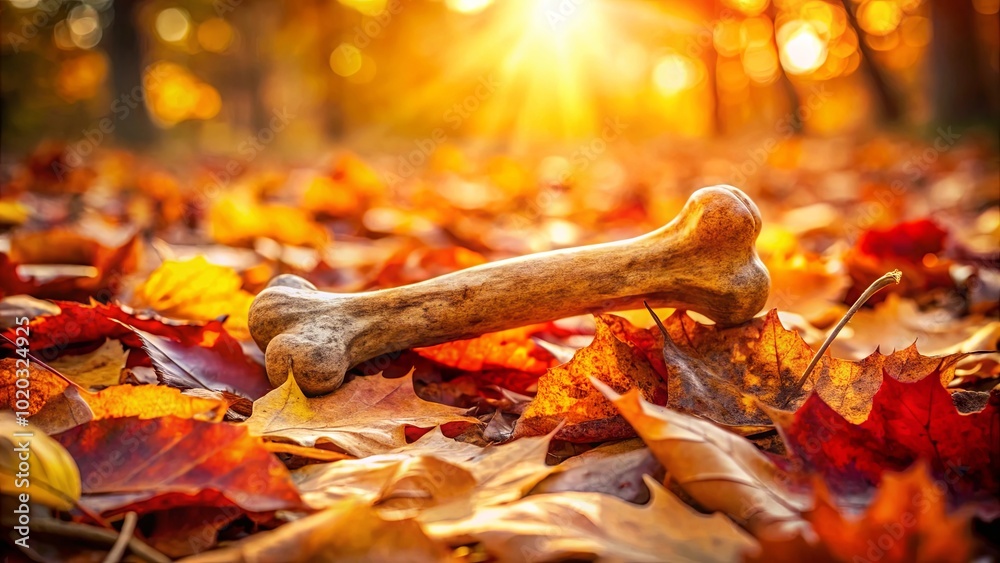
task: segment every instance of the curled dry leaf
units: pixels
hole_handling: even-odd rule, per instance
[[[802,515],[812,526],[813,534],[807,539],[800,536],[779,539],[761,538],[761,552],[747,558],[751,562],[791,563],[801,561],[884,561],[888,563],[967,562],[974,554],[971,519],[967,509],[952,515],[947,514],[947,488],[940,482],[933,480],[925,464],[919,462],[903,473],[887,472],[872,502],[860,517],[846,516],[838,510],[831,494],[822,484],[817,484],[815,505]]]
[[[57,442],[33,425],[23,426],[17,425],[15,414],[8,412],[0,412],[0,493],[19,499],[21,494],[29,494],[30,500],[63,511],[70,510],[81,497],[80,473],[72,455]],[[19,454],[26,451],[30,454],[27,460],[21,459]],[[27,471],[22,466],[25,462],[28,466]]]
[[[399,561],[437,563],[453,561],[447,549],[428,537],[414,520],[388,521],[381,518],[373,508],[362,502],[344,501],[325,510],[270,531],[259,533],[234,545],[183,559],[182,563],[247,563],[259,561],[281,561],[290,563],[360,561],[376,563],[393,563]]]
[[[746,551],[755,549],[756,542],[721,514],[703,515],[685,504],[648,475],[644,483],[651,490],[652,498],[645,506],[634,505],[609,495],[589,492],[573,492],[534,495],[506,505],[478,508],[472,516],[464,520],[426,524],[425,528],[431,537],[459,545],[470,538],[482,543],[496,560],[539,562],[592,557],[609,561],[733,561]]]
[[[622,396],[605,384],[592,378],[591,382],[613,403],[657,457],[668,473],[670,481],[674,482],[703,508],[710,511],[722,511],[756,535],[766,530],[790,531],[802,527],[799,512],[804,505],[803,499],[796,495],[790,478],[751,443],[706,421],[645,402],[635,389]]]
[[[644,483],[644,477],[648,475],[661,482],[666,471],[653,454],[640,439],[631,439],[618,442],[609,443],[567,459],[556,467],[557,471],[538,484],[529,494],[539,494],[565,492],[592,492],[608,494],[632,503],[645,503],[649,498],[649,491]]]
[[[264,448],[261,439],[250,435],[243,426],[167,416],[148,420],[132,417],[90,421],[53,437],[69,451],[80,468],[84,494],[80,502],[95,512],[113,514],[129,511],[143,513],[186,506],[237,506],[252,513],[301,508],[301,501],[284,466]]]
[[[647,400],[662,403],[666,401],[666,387],[662,379],[635,346],[616,337],[609,325],[618,321],[600,316],[595,319],[596,333],[592,343],[576,353],[569,363],[551,368],[539,379],[537,396],[528,404],[515,427],[514,438],[549,433],[565,420],[566,424],[557,434],[555,438],[577,442],[592,442],[633,437],[634,432],[605,397],[590,385],[588,378],[594,376],[622,393],[636,387]]]
[[[248,311],[254,296],[242,289],[243,279],[231,268],[210,263],[201,255],[185,261],[164,261],[135,291],[134,299],[136,307],[147,307],[167,317],[184,320],[207,322],[226,316],[225,328],[236,337],[245,340],[250,338],[247,322]]]
[[[1000,393],[994,389],[988,404],[979,412],[963,414],[958,411],[949,393],[941,384],[940,374],[936,370],[920,380],[908,382],[900,381],[886,374],[872,402],[871,411],[863,421],[856,423],[847,420],[814,393],[796,413],[771,412],[792,455],[804,468],[821,474],[838,494],[857,493],[879,483],[886,471],[902,471],[919,459],[928,460],[933,477],[941,480],[957,497],[967,500],[983,500],[995,506],[1000,490],[1000,442],[997,438],[1000,434]]]
[[[471,512],[475,506],[490,506],[518,499],[556,468],[545,463],[551,436],[533,437],[484,448],[447,438],[437,428],[413,443],[385,454],[328,464],[307,466],[294,472],[294,477],[305,502],[313,508],[324,508],[351,498],[373,503],[383,517],[398,519],[424,512],[424,518],[437,520],[463,517]]]
[[[422,400],[414,394],[412,372],[404,377],[391,379],[380,376],[357,377],[332,394],[315,398],[306,398],[291,376],[283,384],[254,403],[253,413],[246,423],[252,434],[271,439],[288,440],[306,446],[312,446],[319,442],[332,443],[345,452],[358,457],[388,452],[406,444],[405,428],[409,426],[421,428],[430,428],[450,422],[478,423],[477,419],[464,415],[464,410]]]
[[[223,390],[252,399],[259,399],[272,389],[262,365],[247,358],[239,342],[228,333],[218,320],[209,322],[201,328],[202,340],[196,344],[189,344],[147,332],[137,328],[132,329],[141,340],[160,381],[168,385],[184,389],[203,389],[219,391]]]
[[[107,339],[117,339],[131,349],[141,348],[143,344],[130,328],[136,328],[185,343],[201,343],[204,338],[200,325],[186,324],[152,316],[139,315],[127,308],[114,304],[104,304],[93,302],[87,305],[73,302],[57,301],[60,310],[60,314],[40,317],[31,321],[28,326],[30,331],[30,344],[32,352],[40,352],[43,360],[52,360],[64,353],[68,347],[76,345],[89,345],[103,342]],[[13,329],[5,333],[13,341],[17,337]],[[0,347],[10,347],[4,343],[0,342]]]

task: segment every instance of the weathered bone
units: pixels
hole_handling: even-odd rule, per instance
[[[327,394],[340,386],[349,367],[383,354],[581,314],[641,307],[644,300],[654,306],[682,308],[697,311],[723,325],[739,324],[752,318],[764,306],[769,290],[769,274],[756,254],[755,242],[762,225],[757,206],[737,188],[716,185],[694,192],[676,219],[649,234],[623,241],[550,251],[485,264],[407,286],[355,294],[322,293],[302,277],[280,275],[257,296],[250,309],[249,326],[255,342],[265,351],[267,372],[273,385],[283,384],[291,369],[302,390],[309,395]]]

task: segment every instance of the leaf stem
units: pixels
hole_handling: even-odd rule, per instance
[[[798,394],[823,355],[841,331],[861,307],[876,293],[889,285],[899,283],[903,274],[900,270],[896,269],[885,274],[873,282],[862,294],[841,319],[828,336],[814,356],[796,384],[787,395],[782,407],[786,406],[789,401]]]

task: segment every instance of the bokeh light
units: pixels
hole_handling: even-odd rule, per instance
[[[233,42],[234,32],[229,23],[224,18],[210,18],[201,23],[198,27],[197,32],[197,39],[200,46],[207,51],[215,53],[221,53],[226,51]]]
[[[457,12],[469,14],[480,12],[493,3],[493,0],[444,0],[449,9]]]
[[[157,33],[162,40],[173,43],[178,43],[186,39],[190,31],[191,25],[190,19],[188,14],[185,10],[178,8],[168,8],[159,12],[156,17],[155,24],[155,28]]]
[[[344,77],[349,77],[359,72],[362,68],[363,60],[360,50],[354,45],[347,43],[342,43],[334,49],[329,58],[330,68],[338,75]]]
[[[810,21],[794,20],[779,28],[777,39],[781,49],[781,64],[788,73],[798,75],[804,75],[816,70],[827,60],[827,44]]]
[[[661,94],[671,96],[690,88],[697,83],[697,69],[690,59],[678,54],[668,54],[660,59],[653,70],[653,80],[657,89]]]
[[[858,21],[862,28],[868,33],[879,36],[884,36],[896,30],[902,19],[903,14],[900,6],[893,0],[870,0],[860,7],[858,14]]]

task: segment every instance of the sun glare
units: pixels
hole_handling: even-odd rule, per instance
[[[827,43],[819,34],[814,26],[809,22],[798,20],[786,23],[779,31],[777,35],[781,50],[781,64],[791,74],[800,75],[809,73],[819,68],[827,60]]]

